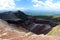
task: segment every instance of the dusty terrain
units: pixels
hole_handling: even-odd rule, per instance
[[[13,24],[9,24],[6,22],[0,19],[0,40],[60,40],[60,38],[55,36],[51,36],[43,35],[29,35],[31,36],[27,35],[25,34],[28,34],[28,30],[25,29],[21,27],[19,27]]]

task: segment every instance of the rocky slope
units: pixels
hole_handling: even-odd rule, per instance
[[[19,27],[19,29],[16,25],[12,24],[9,24],[6,22],[0,19],[0,40],[60,40],[60,37],[53,36],[41,35],[33,35],[29,36],[30,34],[28,36],[28,31],[26,29]],[[26,34],[27,34],[27,35],[26,36]]]

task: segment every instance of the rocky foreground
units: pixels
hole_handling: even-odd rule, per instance
[[[17,26],[16,25],[7,23],[7,22],[0,19],[0,40],[60,40],[60,37],[59,36],[55,36],[43,35],[34,35],[34,34],[29,36],[28,34],[28,30],[25,29]]]

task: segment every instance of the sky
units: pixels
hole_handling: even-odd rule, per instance
[[[21,11],[26,10],[43,10],[41,11],[46,10],[59,11],[60,11],[60,0],[0,0],[0,10],[23,10]]]

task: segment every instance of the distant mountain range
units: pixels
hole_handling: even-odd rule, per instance
[[[60,17],[60,11],[40,11],[42,10],[38,11],[40,10],[36,11],[31,10],[27,11],[23,11],[27,14],[30,15],[59,15]]]

